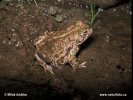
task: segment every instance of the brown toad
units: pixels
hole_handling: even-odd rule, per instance
[[[79,50],[79,46],[90,36],[92,32],[92,28],[85,24],[81,21],[77,21],[76,23],[65,30],[63,30],[55,32],[46,33],[42,36],[38,36],[40,37],[35,40],[36,51],[35,56],[38,61],[39,61],[40,65],[42,65],[44,68],[46,72],[47,69],[50,73],[54,74],[52,69],[53,65],[55,67],[60,67],[65,64],[68,63],[72,66],[73,69],[84,67],[85,62],[84,62],[81,64],[79,64],[77,59],[76,58],[76,54]]]

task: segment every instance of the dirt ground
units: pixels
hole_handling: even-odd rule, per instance
[[[88,13],[90,10],[87,8],[75,7],[69,6],[63,7],[57,6],[60,10],[59,14],[63,15],[63,21],[59,23],[55,21],[53,16],[51,16],[48,12],[49,7],[54,6],[49,3],[42,2],[38,2],[39,9],[33,2],[30,6],[26,4],[21,7],[16,6],[17,3],[0,3],[0,96],[1,100],[8,99],[11,97],[5,97],[3,93],[22,93],[27,94],[27,97],[19,97],[19,100],[23,100],[25,98],[36,100],[75,100],[116,100],[123,99],[128,100],[129,96],[131,96],[132,78],[132,45],[131,18],[131,8],[129,3],[124,4],[108,9],[104,10],[99,14],[94,23],[93,28],[93,32],[91,36],[85,43],[81,45],[81,48],[78,54],[78,59],[80,59],[80,62],[86,61],[87,68],[78,69],[74,72],[69,65],[65,65],[62,69],[53,68],[55,73],[55,75],[50,74],[49,72],[45,72],[42,66],[39,66],[36,62],[34,55],[35,51],[34,42],[35,38],[41,35],[46,31],[58,31],[64,29],[64,30],[74,22],[78,20],[86,21],[89,19],[84,16],[84,13]],[[128,96],[111,96],[103,97],[99,94],[105,94],[110,94],[123,94]]]

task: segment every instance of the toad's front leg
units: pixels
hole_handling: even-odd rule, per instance
[[[54,73],[52,68],[53,67],[47,64],[46,63],[46,62],[41,59],[38,55],[38,53],[35,53],[35,56],[38,61],[40,65],[44,67],[45,71],[48,70],[51,74],[55,74]]]
[[[78,68],[86,68],[85,63],[87,62],[84,62],[80,64],[79,63],[78,58],[77,60],[76,56],[71,56],[71,60],[70,58],[69,63],[74,70]]]

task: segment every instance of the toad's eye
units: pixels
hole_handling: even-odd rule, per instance
[[[87,33],[87,31],[84,31],[84,33]]]
[[[87,31],[84,31],[80,33],[80,35],[84,35],[87,34]]]

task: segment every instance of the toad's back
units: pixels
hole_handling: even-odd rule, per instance
[[[37,39],[35,43],[36,47],[36,58],[42,63],[40,64],[47,62],[45,63],[49,63],[51,65],[56,66],[62,64],[64,64],[71,60],[73,57],[70,56],[75,56],[79,49],[78,50],[78,45],[82,44],[90,35],[92,32],[92,28],[88,27],[89,26],[80,21],[77,21],[76,24],[75,24],[71,26],[65,30],[58,31],[54,32],[51,32],[42,36],[41,36]],[[43,65],[48,71],[50,69],[48,69]]]

